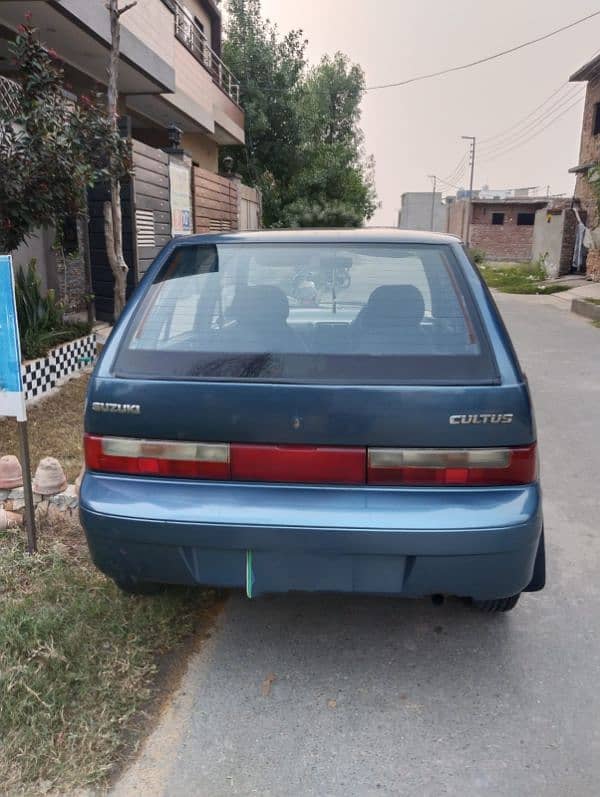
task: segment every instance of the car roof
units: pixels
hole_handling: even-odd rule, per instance
[[[455,236],[447,234],[389,228],[374,228],[307,229],[267,230],[203,234],[177,237],[176,242],[197,243],[248,243],[252,244],[275,243],[304,243],[339,244],[378,243],[386,244],[395,243],[441,245],[439,244],[457,244],[460,240]]]

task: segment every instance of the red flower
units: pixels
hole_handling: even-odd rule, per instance
[[[33,16],[31,11],[27,11],[25,15],[25,20],[28,24],[31,23],[32,19]]]
[[[48,56],[52,59],[58,59],[58,53],[52,48],[48,48],[47,51]]]

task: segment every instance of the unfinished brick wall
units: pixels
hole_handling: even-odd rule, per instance
[[[525,202],[505,202],[491,203],[474,201],[473,206],[471,229],[471,247],[482,249],[488,258],[494,260],[519,261],[526,261],[531,260],[534,235],[534,226],[518,225],[518,214],[523,213],[534,213],[539,207],[543,207],[545,203]],[[504,213],[504,223],[495,226],[492,222],[494,213]]]
[[[530,260],[532,255],[533,233],[533,227],[512,225],[496,226],[489,224],[471,224],[471,247],[483,250],[487,258],[491,260],[526,261]]]
[[[581,166],[595,162],[600,161],[600,134],[594,135],[594,127],[596,106],[600,101],[600,76],[588,82],[582,125],[579,164]],[[590,188],[585,172],[577,173],[575,196],[580,202],[582,207],[587,213],[589,225],[595,228],[600,222],[597,210],[597,202]]]

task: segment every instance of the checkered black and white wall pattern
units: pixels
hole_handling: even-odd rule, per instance
[[[60,345],[51,352],[54,358],[55,377],[57,382],[71,374],[94,362],[96,354],[96,344],[95,333],[94,334]]]
[[[26,401],[38,397],[51,389],[56,383],[51,356],[42,358],[27,362],[22,365],[22,372],[23,388]]]
[[[46,357],[22,364],[22,371],[23,385],[26,401],[39,397],[53,388],[68,376],[94,363],[96,356],[96,337],[94,333],[90,335],[61,345],[50,351]]]

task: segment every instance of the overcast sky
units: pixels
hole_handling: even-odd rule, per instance
[[[375,156],[377,193],[382,205],[372,222],[387,225],[395,225],[402,192],[431,189],[427,174],[450,178],[467,148],[460,135],[474,135],[483,140],[505,131],[536,108],[600,49],[600,16],[551,39],[473,69],[398,88],[368,92],[363,104],[363,123],[367,151]],[[599,9],[598,0],[505,0],[501,3],[469,0],[303,0],[263,0],[263,12],[284,31],[301,27],[309,41],[309,60],[316,61],[326,52],[344,51],[365,70],[368,86],[390,82],[475,60],[536,37]],[[569,84],[543,109],[503,137],[484,145],[476,166],[475,187],[486,184],[492,187],[540,186],[544,195],[549,184],[553,193],[573,193],[574,179],[567,170],[578,163],[582,101],[527,144],[526,139],[570,106],[569,95],[585,84]],[[503,149],[522,144],[503,156]]]

